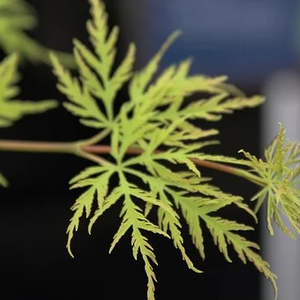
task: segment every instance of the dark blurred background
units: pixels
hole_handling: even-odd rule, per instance
[[[120,207],[116,207],[95,225],[92,237],[88,235],[84,218],[73,242],[74,260],[66,252],[66,229],[72,214],[69,209],[81,191],[68,191],[67,181],[90,163],[78,158],[64,155],[1,153],[0,160],[1,170],[10,181],[10,189],[0,191],[0,268],[3,276],[0,292],[0,298],[9,300],[30,299],[124,299],[140,300],[146,297],[146,280],[141,262],[136,262],[132,259],[129,236],[125,237],[112,255],[108,255],[108,248],[120,221],[118,215]],[[172,31],[182,28],[183,34],[170,50],[163,61],[162,66],[190,57],[194,59],[192,73],[201,73],[213,76],[227,74],[230,80],[249,95],[266,92],[265,86],[275,72],[287,69],[297,73],[299,60],[299,3],[295,0],[263,0],[257,1],[235,0],[190,0],[180,1],[113,0],[106,1],[111,23],[121,25],[119,60],[126,51],[128,42],[133,41],[137,44],[138,54],[137,68],[141,67],[155,52]],[[253,266],[242,264],[232,251],[233,264],[227,263],[212,242],[209,235],[205,232],[207,260],[203,262],[188,241],[187,248],[195,262],[205,273],[201,275],[195,274],[187,268],[180,255],[172,246],[170,242],[156,236],[149,238],[156,248],[159,265],[156,269],[158,279],[157,290],[157,299],[250,300],[262,299],[260,275]],[[58,50],[71,51],[73,36],[88,44],[85,23],[89,16],[89,6],[87,1],[58,0],[30,0],[39,17],[39,27],[29,34],[42,44]],[[94,130],[82,127],[76,119],[61,107],[43,115],[27,116],[10,128],[1,130],[1,138],[28,140],[71,141],[86,138],[94,134]],[[262,145],[263,112],[260,108],[240,112],[224,117],[220,123],[211,125],[221,130],[221,145],[211,149],[212,153],[236,156],[240,148],[260,156]],[[63,101],[64,97],[58,93],[55,87],[56,81],[49,66],[26,63],[19,68],[22,74],[22,99],[39,99],[52,98]],[[206,175],[215,177],[214,183],[228,192],[239,194],[248,200],[256,190],[254,186],[237,178],[205,170]],[[233,209],[225,212],[227,217],[254,225],[249,217]],[[258,230],[247,237],[259,243],[261,230]],[[126,94],[121,94],[119,101],[126,99]],[[296,299],[282,298],[278,300],[300,300]]]

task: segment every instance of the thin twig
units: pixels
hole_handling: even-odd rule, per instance
[[[4,140],[0,140],[0,151],[19,152],[28,152],[51,153],[74,153],[74,143],[72,142],[46,142],[26,141],[22,141]]]
[[[0,151],[30,152],[51,153],[67,153],[76,155],[102,165],[111,165],[110,162],[102,157],[94,154],[110,154],[111,150],[111,146],[107,145],[91,145],[90,142],[101,139],[108,133],[103,131],[102,134],[96,136],[86,142],[46,142],[24,141],[0,140]],[[196,165],[212,169],[242,177],[260,185],[264,186],[265,184],[262,179],[247,171],[220,163],[205,160],[201,160],[196,158],[190,158]],[[126,152],[127,154],[136,155],[142,154],[143,150],[141,148],[133,147],[129,147]],[[163,152],[158,150],[157,152]]]

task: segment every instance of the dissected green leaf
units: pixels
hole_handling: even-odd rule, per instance
[[[76,116],[79,116],[81,123],[87,126],[97,128],[110,127],[114,114],[114,103],[117,93],[126,81],[130,79],[132,75],[132,68],[135,58],[135,46],[131,43],[124,61],[112,72],[115,61],[116,51],[115,45],[118,37],[118,27],[114,27],[110,32],[107,24],[107,17],[104,4],[96,0],[90,0],[92,19],[88,21],[87,28],[93,48],[94,53],[78,40],[74,39],[74,54],[80,77],[80,78],[73,78],[70,72],[65,69],[53,53],[51,57],[55,75],[58,77],[59,83],[58,87],[61,92],[67,96],[69,102],[65,102],[64,107]],[[103,112],[99,109],[98,100],[102,103],[104,108]]]
[[[9,127],[13,125],[17,121],[25,115],[30,114],[34,114],[41,113],[53,108],[57,107],[57,102],[53,100],[47,100],[35,102],[36,101],[27,101],[15,100],[19,93],[19,89],[17,85],[20,76],[17,70],[18,60],[18,54],[11,54],[0,63],[0,128]],[[0,185],[6,187],[8,186],[8,183],[4,176],[0,173]],[[0,2],[0,11],[1,9],[1,5],[5,2]]]
[[[264,102],[264,98],[259,96],[255,96],[250,98],[241,97],[233,98],[228,99],[228,93],[222,93],[205,100],[203,99],[193,102],[183,109],[179,116],[191,119],[199,118],[201,119],[205,119],[209,121],[219,121],[223,114],[228,114],[234,112],[232,111],[243,109],[249,107],[255,107],[262,104]]]
[[[1,62],[0,67],[0,127],[7,127],[13,125],[14,122],[18,120],[25,115],[32,114],[41,113],[53,108],[57,107],[57,102],[53,100],[47,100],[35,102],[33,101],[24,101],[12,99],[18,95],[19,91],[18,87],[16,85],[19,79],[19,75],[17,71],[18,57],[16,54],[12,54]]]
[[[74,232],[78,230],[79,226],[79,220],[85,211],[86,218],[89,218],[92,212],[92,205],[96,196],[98,205],[98,209],[102,210],[104,205],[105,198],[108,192],[109,188],[109,180],[113,173],[113,171],[100,167],[91,167],[72,179],[71,182],[72,183],[71,188],[78,188],[89,187],[76,201],[72,208],[75,212],[73,216],[67,229],[68,239],[67,247],[70,254],[73,258],[73,255],[71,249],[71,242]],[[90,177],[90,176],[101,173],[96,177]]]
[[[109,252],[115,248],[124,235],[131,233],[132,252],[135,259],[142,258],[148,282],[147,299],[154,300],[156,278],[153,267],[157,263],[155,253],[148,239],[148,234],[154,233],[171,239],[189,268],[201,274],[187,254],[181,229],[183,222],[188,225],[190,236],[202,259],[206,258],[203,225],[209,230],[217,247],[227,260],[231,261],[228,248],[231,246],[243,263],[250,262],[270,280],[276,293],[276,277],[259,254],[259,246],[242,236],[243,232],[254,229],[250,226],[231,220],[224,219],[221,212],[224,207],[234,205],[257,220],[256,215],[242,198],[222,191],[211,184],[198,168],[199,160],[216,164],[220,162],[252,169],[253,161],[203,153],[207,147],[220,143],[213,138],[219,133],[216,129],[198,127],[193,120],[219,121],[224,114],[232,113],[237,110],[256,107],[265,100],[259,96],[247,97],[244,93],[227,82],[227,76],[211,77],[203,75],[189,75],[191,64],[189,59],[167,67],[159,74],[160,64],[167,49],[179,35],[178,31],[171,35],[150,61],[141,70],[133,72],[132,68],[135,57],[135,46],[131,44],[125,57],[119,66],[115,66],[116,47],[119,31],[118,27],[109,28],[104,3],[98,0],[90,0],[92,19],[88,21],[87,28],[92,46],[92,51],[80,41],[74,39],[74,54],[79,74],[78,79],[62,66],[56,56],[52,54],[52,63],[59,82],[58,88],[68,99],[64,104],[65,108],[78,117],[83,124],[104,130],[98,134],[110,132],[110,144],[106,159],[108,163],[88,168],[71,180],[71,188],[85,188],[84,192],[76,201],[72,209],[74,213],[68,228],[68,249],[71,254],[70,245],[74,232],[78,230],[80,219],[84,213],[89,220],[88,231],[90,232],[96,221],[117,202],[122,203],[120,214],[121,222],[119,228],[114,236]],[[113,109],[119,90],[128,83],[128,100],[122,104],[119,110]],[[189,97],[203,92],[206,98],[191,102]],[[298,157],[294,154],[290,159],[294,164]],[[157,221],[152,218],[152,211],[157,212]],[[238,175],[242,176],[251,174],[242,170]],[[292,176],[300,172],[297,168]]]
[[[84,86],[82,87],[77,79],[72,77],[69,71],[65,70],[58,60],[55,55],[51,55],[55,75],[58,77],[59,81],[58,88],[63,94],[67,95],[70,102],[65,102],[63,106],[73,114],[79,117],[82,123],[87,122],[93,122],[89,123],[91,127],[100,128],[104,128],[107,122],[105,117],[97,105],[96,101],[92,96],[88,88]]]
[[[296,233],[300,234],[300,194],[299,187],[300,153],[300,143],[287,141],[285,139],[285,128],[280,123],[280,129],[278,134],[269,147],[265,150],[265,160],[258,159],[254,156],[244,151],[243,152],[246,157],[251,163],[251,168],[264,183],[263,188],[251,199],[257,202],[256,211],[266,202],[267,208],[267,223],[270,234],[274,234],[272,220],[287,234],[294,238],[294,234],[284,224],[283,217],[288,219],[292,227]]]

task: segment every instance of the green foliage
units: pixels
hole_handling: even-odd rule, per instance
[[[28,3],[23,0],[0,0],[0,45],[6,54],[9,54],[17,52],[31,61],[49,63],[49,49],[41,45],[33,39],[29,37],[26,31],[34,29],[37,24],[37,19],[33,8]],[[57,53],[63,61],[65,65],[72,67],[74,63],[72,56],[66,53],[58,52]]]
[[[274,235],[272,220],[280,227],[283,232],[294,238],[295,236],[284,224],[282,216],[288,219],[295,233],[300,234],[300,192],[299,188],[300,180],[300,142],[285,141],[285,130],[281,123],[279,133],[268,148],[265,151],[265,160],[259,159],[243,151],[244,155],[252,162],[252,172],[257,173],[263,184],[263,188],[251,199],[257,202],[255,210],[257,212],[266,199],[267,205],[267,223],[270,234]]]
[[[1,62],[0,67],[0,109],[0,127],[7,127],[13,125],[14,122],[20,119],[23,115],[30,114],[41,113],[53,108],[57,107],[57,102],[52,100],[46,100],[37,102],[16,100],[14,99],[19,93],[19,89],[16,85],[20,77],[17,71],[18,56],[16,54],[12,54]]]
[[[53,100],[46,100],[37,102],[16,100],[14,99],[19,93],[19,89],[16,85],[20,77],[17,71],[18,56],[16,54],[12,54],[0,63],[0,128],[8,127],[25,115],[32,114],[41,113],[53,108],[57,107],[57,102]],[[0,172],[0,185],[6,187],[8,184],[4,177]]]
[[[203,234],[203,225],[208,228],[216,245],[227,261],[231,261],[228,251],[230,244],[244,264],[250,262],[271,281],[276,294],[276,277],[270,270],[268,263],[264,261],[258,253],[259,246],[243,237],[241,233],[253,230],[253,227],[222,218],[220,213],[224,207],[235,205],[256,218],[254,213],[241,197],[224,192],[212,185],[209,178],[204,177],[198,168],[196,160],[221,161],[225,163],[242,165],[251,168],[255,166],[254,160],[241,160],[229,157],[209,155],[202,151],[205,147],[219,143],[211,138],[219,132],[214,129],[205,129],[197,127],[192,121],[199,119],[210,121],[219,121],[223,115],[242,109],[256,107],[265,100],[259,96],[247,97],[236,88],[226,83],[226,77],[211,78],[203,75],[189,75],[190,59],[168,67],[155,78],[164,53],[180,33],[175,32],[142,70],[133,72],[132,68],[135,57],[135,46],[131,44],[123,61],[118,67],[114,66],[116,51],[115,46],[119,31],[117,26],[109,32],[104,4],[97,0],[90,0],[92,19],[88,21],[87,28],[93,50],[74,39],[74,54],[79,74],[78,78],[63,67],[55,54],[51,55],[54,71],[59,80],[58,89],[68,97],[63,107],[79,118],[81,123],[100,130],[96,137],[81,145],[93,145],[110,133],[110,155],[101,158],[100,164],[88,168],[70,181],[71,188],[82,188],[86,189],[71,208],[74,212],[67,230],[68,238],[67,248],[72,256],[71,241],[83,214],[89,219],[89,233],[96,221],[116,203],[121,201],[123,205],[120,214],[121,224],[114,237],[109,252],[113,250],[122,237],[127,233],[131,233],[133,258],[137,259],[139,255],[143,260],[148,283],[147,300],[154,300],[155,283],[156,279],[153,267],[157,263],[154,250],[147,239],[147,233],[155,233],[170,239],[180,252],[188,267],[196,272],[202,272],[195,267],[186,252],[181,229],[183,221],[188,225],[191,238],[201,257],[205,260],[205,250]],[[114,109],[114,103],[119,90],[129,80],[129,100],[123,104],[117,113]],[[206,93],[209,97],[189,103],[185,101],[187,97],[200,92]],[[290,179],[292,175],[286,171],[283,176]],[[291,165],[299,158],[292,155]],[[284,209],[290,209],[289,205],[296,202],[289,201]],[[152,220],[152,212],[156,212],[157,220]],[[250,173],[239,173],[248,179]],[[272,214],[278,214],[272,203]],[[300,207],[293,206],[298,212]],[[295,172],[299,175],[299,168]],[[297,219],[294,213],[293,220]]]
[[[104,4],[99,0],[90,0],[92,18],[86,23],[92,50],[77,39],[74,40],[74,59],[78,68],[78,76],[66,69],[61,62],[65,57],[53,52],[51,58],[54,73],[58,79],[58,88],[67,98],[63,105],[71,113],[77,117],[83,125],[97,129],[97,134],[88,140],[62,145],[61,151],[75,154],[93,161],[95,165],[85,169],[70,181],[70,189],[85,189],[72,206],[73,215],[67,230],[67,249],[72,257],[71,243],[83,215],[88,219],[88,230],[90,234],[96,221],[115,204],[121,202],[120,225],[112,240],[109,253],[114,249],[125,234],[130,234],[134,260],[142,258],[147,279],[147,300],[154,300],[156,279],[154,268],[157,263],[155,251],[148,240],[148,234],[157,234],[170,240],[190,269],[198,273],[203,273],[194,264],[186,251],[182,224],[187,225],[192,242],[203,260],[207,256],[203,232],[204,226],[208,229],[215,244],[228,262],[232,262],[230,248],[243,263],[251,262],[271,283],[277,298],[276,276],[259,254],[259,245],[246,239],[244,234],[255,229],[254,227],[222,217],[222,210],[232,205],[253,217],[254,221],[258,221],[256,214],[265,202],[267,207],[267,224],[270,234],[274,234],[273,221],[291,238],[300,233],[300,143],[285,141],[285,129],[281,124],[279,134],[266,150],[264,159],[259,159],[242,149],[245,159],[209,154],[205,149],[220,142],[214,138],[219,132],[213,128],[200,128],[195,121],[202,120],[213,122],[221,120],[222,116],[246,108],[253,108],[263,103],[263,97],[257,96],[248,97],[241,91],[228,83],[225,75],[213,78],[203,75],[189,75],[191,63],[188,59],[168,67],[159,74],[161,60],[170,46],[181,33],[177,31],[172,34],[143,69],[138,71],[133,70],[136,52],[134,43],[129,45],[127,53],[119,66],[115,66],[116,48],[119,32],[118,26],[109,29]],[[7,53],[18,51],[32,60],[47,61],[47,50],[28,37],[24,32],[35,27],[36,19],[31,8],[22,0],[0,0],[0,44]],[[17,85],[20,76],[17,71],[18,55],[14,53],[0,63],[0,127],[8,127],[25,115],[38,113],[56,107],[57,103],[51,100],[37,102],[15,100],[19,93]],[[213,168],[240,176],[258,185],[261,190],[251,199],[257,203],[254,211],[241,197],[222,190],[212,184],[212,180],[202,174],[201,166]],[[128,83],[128,99],[116,111],[115,106],[118,93]],[[98,155],[95,147],[104,138],[110,136],[110,145],[97,147]],[[0,172],[0,185],[7,188],[8,182]],[[289,220],[293,232],[284,224],[283,217]],[[197,95],[206,95],[194,101],[186,100]]]
[[[7,187],[8,185],[8,183],[5,177],[0,173],[0,186]]]
[[[74,56],[79,70],[81,83],[77,79],[73,79],[70,73],[62,67],[55,55],[51,55],[55,73],[59,79],[59,83],[58,87],[61,92],[68,96],[68,102],[64,103],[65,108],[75,115],[79,116],[82,123],[87,126],[98,128],[110,127],[113,119],[113,111],[114,101],[117,93],[122,86],[131,76],[131,72],[135,54],[135,49],[134,45],[130,45],[126,57],[121,65],[112,73],[113,65],[115,61],[116,51],[115,45],[117,40],[119,31],[116,26],[110,33],[106,22],[106,15],[103,9],[102,3],[93,0],[93,5],[94,9],[92,10],[93,20],[88,21],[87,28],[95,54],[79,41],[74,39]],[[104,106],[104,113],[100,110],[96,98],[101,100]]]

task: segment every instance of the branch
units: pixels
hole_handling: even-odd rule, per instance
[[[0,151],[18,152],[53,153],[64,153],[73,154],[103,165],[111,164],[110,162],[99,156],[94,154],[110,154],[111,150],[111,146],[107,145],[90,145],[87,143],[79,142],[46,142],[24,141],[0,140]],[[259,185],[265,186],[265,183],[259,177],[239,168],[229,166],[224,164],[194,158],[190,158],[196,165],[227,173],[244,178]],[[144,151],[140,148],[134,147],[129,147],[126,152],[127,154],[138,155]]]

